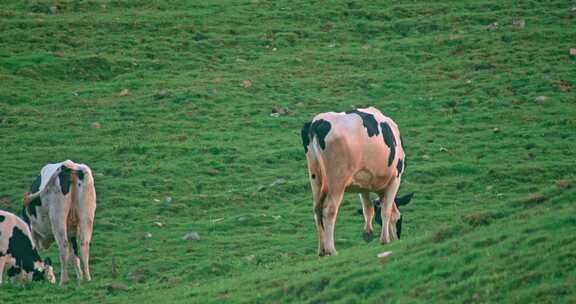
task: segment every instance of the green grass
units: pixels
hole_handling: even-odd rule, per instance
[[[90,165],[95,173],[98,201],[91,264],[94,280],[60,287],[46,284],[2,285],[0,304],[39,301],[46,303],[206,302],[369,302],[525,302],[567,303],[576,301],[576,93],[576,57],[568,54],[576,39],[576,3],[569,1],[439,1],[434,3],[399,1],[11,1],[0,3],[0,208],[18,213],[22,195],[43,165],[69,159]],[[416,192],[413,202],[402,210],[404,218],[403,240],[385,246],[361,241],[362,217],[355,213],[360,204],[356,195],[346,195],[336,224],[337,257],[316,257],[317,238],[312,217],[312,201],[299,129],[318,112],[347,110],[360,105],[374,105],[400,125],[409,161],[400,193]],[[189,231],[198,231],[202,240],[188,243],[180,238]],[[269,116],[274,107],[288,107],[290,115]],[[375,255],[389,249],[394,255],[380,262]],[[133,273],[142,273],[146,281],[138,283],[130,279]],[[126,284],[127,290],[108,290],[110,284]],[[118,266],[118,277],[112,277],[112,260]],[[55,246],[43,255],[58,257]],[[526,21],[524,28],[513,23],[519,19]],[[278,178],[286,182],[269,187]],[[497,21],[495,32],[486,28]]]

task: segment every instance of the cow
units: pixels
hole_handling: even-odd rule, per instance
[[[374,207],[369,197],[370,192],[378,194],[381,207],[382,228],[380,238],[380,243],[388,243],[397,238],[397,223],[401,216],[394,202],[405,166],[405,156],[398,128],[395,122],[373,107],[355,109],[344,113],[329,112],[316,115],[311,122],[305,123],[301,131],[301,135],[306,156],[314,206],[313,211],[319,238],[318,252],[320,256],[337,254],[334,243],[334,230],[337,213],[345,192],[359,193],[362,204],[365,221],[363,232],[364,239],[368,240],[372,239],[373,231],[372,221],[374,216]],[[400,199],[409,201],[410,196]]]
[[[43,167],[40,175],[36,177],[29,190],[24,197],[22,216],[29,225],[35,243],[39,250],[47,250],[55,240],[59,248],[59,256],[61,264],[60,285],[69,281],[67,267],[69,259],[73,261],[78,280],[91,280],[89,266],[90,244],[92,236],[94,219],[96,208],[96,195],[92,171],[88,166],[68,160],[60,163],[50,164]],[[77,237],[80,241],[80,253],[78,245]]]
[[[18,281],[29,280],[38,281],[47,280],[51,283],[55,283],[55,278],[52,265],[50,258],[43,260],[40,257],[32,239],[30,231],[27,224],[17,216],[7,211],[0,210],[0,284],[2,284],[4,271],[6,268],[8,275],[12,281]]]

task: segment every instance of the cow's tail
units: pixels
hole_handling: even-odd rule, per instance
[[[323,214],[324,204],[328,191],[327,178],[326,169],[320,146],[316,140],[312,139],[310,146],[311,150],[309,154],[311,164],[310,162],[309,166],[311,171],[311,183],[313,184],[313,188],[315,200],[314,204],[315,204],[314,210],[319,222],[320,226],[324,229],[323,220]]]
[[[67,219],[67,227],[77,227],[79,219],[78,214],[78,206],[77,206],[79,202],[78,197],[78,175],[76,170],[70,170],[70,177],[71,181],[70,192],[70,199],[71,201],[70,208]]]

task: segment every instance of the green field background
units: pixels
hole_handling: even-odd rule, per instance
[[[20,213],[22,196],[43,165],[69,159],[90,165],[94,172],[98,199],[91,263],[93,282],[77,282],[71,266],[71,282],[63,287],[45,283],[5,284],[0,287],[0,303],[302,303],[576,303],[576,56],[569,53],[576,45],[576,1],[151,1],[26,1],[4,0],[0,2],[0,209]],[[357,195],[346,194],[336,224],[337,257],[318,258],[317,243],[305,157],[299,134],[301,126],[319,112],[342,111],[372,104],[398,123],[408,159],[400,194],[416,192],[411,204],[402,209],[404,220],[402,240],[391,244],[365,243],[361,237],[363,220]],[[194,231],[200,234],[200,241],[182,241],[182,235]],[[56,246],[41,254],[59,263]],[[380,261],[375,255],[385,250],[394,252],[389,258]]]

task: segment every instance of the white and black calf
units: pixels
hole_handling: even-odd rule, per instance
[[[26,223],[14,214],[0,210],[0,285],[3,281],[4,270],[7,269],[7,274],[13,281],[22,280],[31,280],[36,281],[47,280],[52,283],[56,282],[51,262],[49,258],[42,261],[32,240],[30,231]]]
[[[319,237],[319,255],[332,255],[337,253],[334,244],[334,227],[339,207],[345,192],[354,192],[360,194],[365,219],[364,238],[368,240],[372,238],[373,228],[374,207],[369,198],[370,192],[378,194],[381,207],[382,229],[380,239],[380,243],[387,243],[398,238],[397,224],[401,216],[394,202],[405,166],[405,156],[399,131],[395,122],[373,107],[358,109],[343,113],[327,112],[315,116],[312,122],[306,123],[302,129],[301,134],[307,162],[314,203],[314,215]]]
[[[23,218],[29,225],[35,243],[39,250],[46,250],[55,240],[59,248],[61,266],[60,283],[65,283],[69,280],[67,268],[68,261],[72,259],[78,279],[91,280],[89,267],[90,245],[93,229],[93,224],[96,207],[96,195],[93,176],[90,168],[83,164],[77,164],[69,160],[61,163],[46,165],[41,171],[32,184],[30,190],[24,197]],[[81,243],[78,247],[78,238]]]

